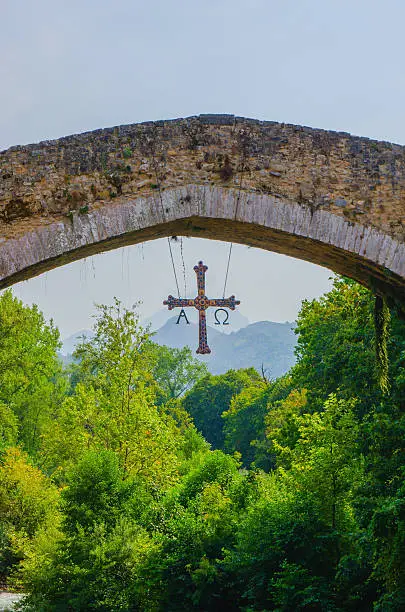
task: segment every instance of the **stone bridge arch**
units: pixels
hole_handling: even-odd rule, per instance
[[[228,115],[203,115],[197,117],[109,128],[32,145],[12,147],[0,154],[0,289],[77,259],[121,246],[170,235],[189,235],[237,242],[286,254],[322,265],[354,279],[377,292],[390,297],[405,310],[405,148],[399,145],[304,127],[241,118]]]

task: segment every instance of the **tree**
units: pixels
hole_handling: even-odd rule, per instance
[[[343,398],[358,398],[356,409],[361,417],[366,414],[372,405],[380,401],[381,393],[375,374],[375,359],[373,309],[373,298],[370,292],[354,282],[336,278],[332,290],[317,300],[303,302],[295,331],[298,335],[296,352],[297,363],[292,372],[294,383],[298,388],[308,388],[308,401],[310,410],[321,410],[324,402],[330,394],[338,392]]]
[[[334,610],[329,606],[333,600],[334,595],[330,587],[334,573],[333,563],[331,562],[334,543],[330,528],[322,521],[311,502],[311,498],[303,498],[297,488],[274,473],[261,476],[258,483],[259,489],[258,494],[243,514],[239,517],[234,546],[226,551],[222,566],[226,576],[229,591],[232,592],[233,600],[238,602],[238,609],[247,610],[291,610],[295,609]],[[305,601],[310,590],[319,597],[318,606],[312,607],[300,607]],[[288,589],[284,588],[287,582],[294,585]],[[286,606],[286,600],[291,607]]]
[[[31,454],[37,450],[41,433],[64,391],[64,383],[61,376],[62,368],[57,355],[57,350],[60,346],[58,330],[54,327],[52,321],[48,325],[36,306],[26,307],[8,289],[0,298],[0,402],[15,414],[18,420],[18,439]]]
[[[59,519],[58,507],[59,499],[59,494],[56,488],[39,469],[32,465],[26,453],[17,448],[10,447],[3,454],[0,464],[0,531],[2,538],[0,553],[0,575],[4,577],[25,558],[32,541],[40,529],[52,529],[52,525],[57,524]]]
[[[225,450],[230,453],[237,452],[241,453],[244,465],[263,469],[267,471],[275,466],[274,450],[269,442],[268,430],[277,427],[283,427],[287,419],[288,407],[287,397],[291,390],[292,382],[290,376],[287,375],[269,383],[262,380],[256,380],[232,398],[230,408],[222,414],[224,420]],[[286,403],[284,407],[283,399]]]
[[[405,605],[405,569],[404,565],[405,555],[405,488],[403,484],[394,496],[390,496],[381,503],[374,514],[371,526],[371,532],[373,536],[375,545],[374,550],[374,558],[375,562],[374,575],[384,586],[385,593],[380,597],[375,609],[379,611],[393,611],[403,609]]]
[[[300,437],[300,417],[307,411],[307,389],[298,390],[294,388],[285,398],[277,400],[270,404],[265,418],[266,430],[266,437],[269,443],[269,451],[276,456],[277,461],[274,461],[274,465],[290,468],[290,460],[291,454],[287,452],[281,453],[280,449],[284,449],[293,450]]]
[[[138,609],[138,593],[137,568],[154,546],[147,531],[136,523],[131,515],[131,498],[136,497],[135,505],[139,505],[139,493],[143,494],[136,482],[128,480],[119,465],[117,456],[111,451],[87,452],[75,467],[68,474],[66,487],[62,493],[63,520],[61,526],[61,536],[46,556],[42,554],[43,543],[37,542],[36,558],[25,564],[24,571],[25,585],[29,587],[30,595],[24,603],[24,610],[62,610],[121,610]]]
[[[117,301],[112,307],[100,307],[95,339],[82,345],[76,354],[75,379],[63,401],[53,408],[41,425],[42,455],[34,454],[51,478],[41,473],[21,450],[9,447],[18,443],[18,420],[11,403],[0,402],[0,561],[6,573],[21,577],[23,588],[31,593],[23,607],[28,611],[77,610],[193,610],[256,611],[323,610],[344,612],[399,610],[405,606],[404,546],[405,324],[393,313],[389,348],[391,392],[384,395],[376,382],[371,294],[350,281],[338,280],[329,294],[304,304],[299,317],[298,362],[282,379],[266,382],[253,369],[228,372],[221,376],[206,375],[183,393],[193,375],[187,350],[177,360],[175,351],[154,346],[133,311],[125,311]],[[211,451],[201,432],[217,447],[225,447],[227,454],[218,449]],[[63,485],[60,497],[52,481]],[[240,452],[245,467],[237,460]]]
[[[0,452],[6,448],[17,444],[18,434],[18,418],[12,410],[7,404],[0,402]]]
[[[237,452],[241,454],[242,459],[244,466],[248,467],[255,460],[256,450],[255,444],[264,437],[264,417],[266,413],[268,392],[266,392],[268,387],[266,383],[257,381],[256,384],[245,388],[237,395],[233,396],[231,400],[229,409],[221,413],[224,420],[224,434],[225,438],[224,447],[227,452],[232,453]]]
[[[232,397],[240,393],[242,389],[260,381],[260,375],[251,367],[250,369],[230,370],[225,374],[216,376],[209,374],[198,381],[191,390],[187,392],[182,401],[184,407],[192,417],[196,426],[214,449],[224,449],[224,438],[222,414],[229,409]]]
[[[238,472],[238,464],[235,459],[218,450],[205,454],[190,470],[173,490],[167,494],[160,511],[160,520],[155,521],[154,528],[159,530],[161,547],[157,554],[150,556],[143,568],[144,580],[148,585],[157,606],[152,609],[173,611],[188,610],[233,610],[237,609],[229,597],[221,582],[221,562],[224,546],[233,544],[234,535],[243,503],[249,498],[248,490],[242,491],[245,487],[247,478]]]
[[[293,448],[281,446],[277,440],[273,439],[276,451],[281,455],[287,455],[291,467],[289,471],[279,468],[281,476],[288,480],[292,479],[305,496],[310,495],[318,509],[317,514],[332,530],[345,531],[353,525],[353,517],[350,508],[354,490],[362,480],[364,465],[359,450],[359,425],[354,413],[354,401],[339,400],[332,394],[326,402],[322,413],[306,414],[296,417],[299,437]]]
[[[100,450],[86,452],[75,467],[70,470],[67,477],[68,486],[64,489],[62,494],[64,515],[64,531],[73,536],[78,530],[88,532],[92,530],[97,523],[102,523],[106,526],[113,526],[117,519],[117,515],[133,491],[133,487],[122,479],[124,475],[119,465],[118,457],[111,451]]]
[[[155,379],[163,392],[163,396],[162,400],[165,402],[171,399],[176,399],[180,397],[200,379],[208,374],[206,366],[192,355],[191,349],[187,346],[180,348],[172,348],[155,344],[153,350],[156,361],[152,371]]]
[[[139,325],[138,319],[133,311],[123,309],[117,299],[112,307],[100,306],[93,339],[80,345],[76,352],[81,382],[76,385],[73,395],[65,399],[54,421],[44,433],[42,447],[47,466],[54,469],[59,467],[65,469],[77,462],[86,450],[112,450],[117,454],[122,470],[129,475],[139,475],[158,486],[169,486],[177,477],[178,460],[175,452],[181,440],[181,434],[172,418],[159,410],[155,404],[156,386],[151,374],[153,359],[150,350],[149,336]]]

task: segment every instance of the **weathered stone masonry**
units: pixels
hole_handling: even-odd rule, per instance
[[[76,259],[123,245],[175,234],[231,240],[309,260],[351,277],[381,293],[388,294],[405,307],[405,147],[327,131],[221,115],[202,116],[192,118],[115,127],[26,146],[17,146],[0,153],[0,288]]]

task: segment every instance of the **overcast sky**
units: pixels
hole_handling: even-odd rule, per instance
[[[205,113],[227,113],[343,131],[405,144],[405,84],[403,30],[405,19],[405,4],[399,0],[163,0],[0,0],[0,149],[108,126]],[[35,301],[59,326],[63,336],[89,326],[94,302],[109,302],[115,294],[128,304],[143,299],[142,315],[147,316],[158,310],[167,294],[175,290],[166,241],[162,240],[86,259],[16,286],[14,292],[27,302]],[[227,293],[236,293],[242,302],[241,310],[251,321],[265,319],[284,321],[295,318],[301,299],[317,296],[328,288],[330,272],[308,263],[240,246],[234,248]],[[189,296],[195,296],[193,264],[203,258],[210,267],[207,282],[208,296],[222,295],[228,245],[185,238],[184,251]],[[173,245],[181,279],[180,245]]]

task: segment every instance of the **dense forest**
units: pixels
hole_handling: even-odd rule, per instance
[[[23,611],[180,611],[189,610],[248,611],[404,611],[405,607],[405,323],[392,311],[389,340],[389,388],[381,388],[375,364],[374,297],[357,283],[337,278],[331,291],[319,299],[303,303],[297,322],[297,363],[284,377],[275,380],[251,368],[214,376],[185,349],[161,348],[139,324],[136,312],[125,310],[119,302],[98,308],[94,338],[79,345],[70,367],[63,367],[58,357],[59,331],[34,307],[26,307],[7,290],[0,298],[0,582],[28,594],[20,605]]]

